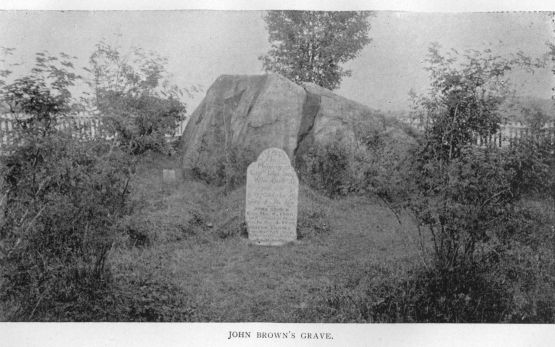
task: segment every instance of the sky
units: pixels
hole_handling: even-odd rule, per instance
[[[16,47],[14,59],[28,68],[33,61],[35,52],[46,50],[52,53],[64,52],[78,57],[79,64],[86,66],[96,43],[104,39],[125,49],[135,46],[154,51],[168,58],[168,70],[173,76],[173,81],[182,87],[201,86],[205,91],[217,77],[223,74],[259,74],[264,72],[258,57],[268,51],[269,45],[262,11],[215,11],[183,10],[174,11],[0,11],[0,47]],[[550,17],[546,13],[528,12],[496,13],[426,13],[381,11],[371,18],[370,43],[360,53],[358,57],[343,65],[352,71],[352,76],[344,79],[336,93],[372,107],[385,110],[403,110],[409,108],[408,93],[411,88],[418,92],[425,92],[429,85],[428,73],[424,69],[424,62],[430,42],[437,42],[446,49],[454,48],[458,50],[491,48],[495,53],[505,55],[521,50],[532,56],[540,56],[547,51],[546,42],[553,39]],[[548,69],[532,75],[519,73],[513,76],[520,94],[550,99],[553,78]],[[200,93],[187,100],[191,112],[200,101],[205,93]]]

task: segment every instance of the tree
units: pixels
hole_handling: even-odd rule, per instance
[[[91,67],[92,79],[89,83],[94,90],[93,105],[99,109],[110,132],[116,133],[120,144],[128,153],[139,154],[149,150],[167,153],[169,149],[165,139],[165,134],[173,134],[178,123],[184,119],[185,105],[180,99],[183,94],[182,90],[169,82],[165,66],[168,60],[152,52],[147,52],[139,48],[134,48],[127,54],[122,54],[119,49],[104,42],[96,44],[96,49],[89,59]]]
[[[455,50],[443,56],[440,52],[440,46],[432,43],[427,60],[429,73],[432,80],[430,94],[416,99],[415,104],[420,106],[425,115],[428,128],[426,133],[429,150],[434,151],[434,155],[448,161],[458,156],[461,148],[471,143],[475,135],[486,137],[497,132],[502,118],[499,108],[509,94],[508,84],[505,75],[519,63],[518,57],[509,59],[492,54],[491,50],[487,49],[483,52],[470,50],[461,55]]]
[[[549,150],[541,149],[537,144],[519,143],[508,148],[499,148],[492,144],[481,146],[473,144],[473,137],[477,134],[487,136],[496,132],[503,117],[501,106],[509,91],[507,73],[518,68],[532,69],[537,63],[520,53],[507,58],[494,55],[491,50],[443,53],[438,45],[432,45],[427,59],[431,80],[429,94],[416,98],[416,102],[427,123],[423,138],[415,154],[411,177],[414,190],[410,196],[409,207],[415,215],[421,235],[430,235],[430,242],[423,247],[431,248],[432,266],[418,273],[418,278],[424,278],[425,282],[416,281],[418,296],[411,307],[420,307],[420,315],[429,321],[456,322],[491,321],[551,321],[553,316],[553,296],[538,296],[543,290],[551,294],[554,282],[547,276],[553,265],[551,258],[553,251],[551,221],[545,222],[539,209],[525,198],[532,196],[552,214],[553,202],[549,200],[549,188],[553,181],[549,163]]]
[[[509,213],[524,191],[519,190],[519,178],[531,175],[542,175],[537,182],[544,182],[545,163],[539,162],[534,167],[535,172],[518,173],[513,169],[515,156],[494,147],[479,148],[473,145],[473,139],[476,134],[486,137],[496,132],[499,128],[502,117],[500,106],[508,94],[506,73],[518,66],[527,65],[529,60],[520,55],[510,58],[497,57],[489,49],[482,52],[469,51],[462,55],[455,51],[450,54],[441,55],[439,46],[435,44],[430,48],[427,60],[432,83],[429,95],[418,98],[417,102],[427,121],[423,142],[416,156],[414,182],[416,193],[411,203],[412,208],[421,224],[428,228],[432,236],[437,265],[442,271],[472,264],[477,245],[488,240],[494,224]]]
[[[265,17],[271,48],[267,55],[259,57],[265,70],[278,73],[297,83],[304,82],[311,82],[331,90],[338,88],[344,76],[350,76],[351,71],[342,69],[341,64],[355,58],[365,45],[371,41],[368,35],[370,28],[369,17],[371,12],[328,12],[306,11],[269,11]]]
[[[57,118],[71,108],[73,99],[69,88],[78,77],[68,56],[62,53],[60,57],[38,52],[35,66],[28,74],[4,85],[2,97],[12,111],[24,113],[29,117],[19,120],[16,129],[18,141],[3,150],[0,168],[0,194],[2,202],[0,218],[0,303],[10,302],[11,309],[7,316],[13,320],[91,320],[103,313],[102,300],[110,284],[109,270],[105,261],[115,238],[115,224],[126,209],[130,171],[129,159],[120,151],[115,150],[103,139],[76,139],[71,134],[56,128]]]
[[[0,63],[4,68],[0,70],[0,88],[2,88],[6,85],[6,81],[5,79],[12,74],[12,71],[6,68],[9,65],[7,60],[9,56],[13,55],[14,48],[2,47],[0,47]]]
[[[56,117],[60,114],[66,113],[72,109],[74,100],[69,89],[82,77],[75,73],[73,62],[75,58],[63,53],[56,56],[45,51],[36,53],[35,58],[35,64],[29,73],[21,77],[16,78],[10,83],[5,80],[12,72],[4,69],[0,76],[0,97],[11,113],[24,113],[33,117],[19,120],[21,126],[30,126],[29,122],[34,124],[34,129],[38,130],[41,123],[43,131],[55,125]],[[11,54],[12,50],[4,49],[5,53]]]

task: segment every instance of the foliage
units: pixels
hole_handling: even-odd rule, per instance
[[[555,43],[553,42],[548,42],[547,44],[548,48],[547,57],[550,61],[551,59],[551,71],[554,76],[555,74]],[[555,92],[555,87],[554,88],[553,86],[552,91]]]
[[[414,138],[402,129],[400,125],[385,118],[383,122],[369,121],[362,121],[357,124],[355,133],[356,143],[351,143],[336,135],[334,139],[324,144],[315,144],[304,153],[300,153],[296,164],[296,168],[302,180],[314,188],[325,192],[328,196],[333,197],[349,194],[373,194],[390,202],[404,200],[407,180],[405,176],[408,168],[408,158],[416,142]]]
[[[440,160],[430,158],[416,170],[415,180],[419,186],[411,202],[411,207],[420,222],[431,233],[436,259],[436,266],[440,269],[451,269],[474,262],[475,251],[478,243],[489,240],[488,230],[504,215],[510,212],[510,205],[517,198],[511,188],[512,179],[511,172],[505,169],[502,156],[496,151],[479,149],[468,146],[460,149],[461,156],[446,164]]]
[[[126,158],[114,151],[110,152],[107,144],[77,141],[64,134],[53,133],[45,136],[25,136],[26,143],[16,148],[12,154],[5,159],[2,174],[4,184],[2,192],[6,198],[1,229],[3,274],[5,287],[2,291],[7,297],[20,303],[21,307],[15,318],[27,320],[49,317],[55,319],[71,318],[73,314],[80,314],[87,309],[78,305],[93,303],[97,291],[106,289],[108,274],[105,261],[113,239],[112,227],[124,210],[127,193],[127,184],[130,174]]]
[[[249,164],[255,161],[257,157],[256,152],[247,146],[239,144],[230,145],[230,146],[220,153],[208,156],[197,162],[193,169],[193,174],[198,178],[208,183],[214,184],[218,186],[225,186],[227,192],[236,188],[246,183],[246,172]]]
[[[523,139],[509,149],[490,147],[479,148],[471,143],[476,134],[486,136],[498,130],[501,119],[499,108],[506,94],[504,74],[519,64],[527,65],[526,60],[503,58],[491,55],[489,51],[466,54],[461,62],[458,56],[441,56],[437,46],[432,46],[428,60],[432,83],[431,95],[420,98],[418,102],[428,122],[423,141],[416,155],[412,169],[414,191],[409,204],[419,223],[419,227],[429,232],[433,249],[433,267],[422,271],[427,281],[413,283],[420,291],[407,299],[420,308],[412,314],[419,321],[490,321],[513,320],[505,313],[514,309],[514,316],[529,316],[534,321],[549,321],[553,319],[551,311],[530,313],[524,306],[515,307],[519,291],[530,294],[530,290],[519,285],[508,273],[523,273],[514,263],[514,247],[525,249],[531,245],[524,241],[526,214],[517,207],[522,200],[531,196],[549,201],[550,197],[546,194],[553,183],[551,172],[553,159],[552,145],[533,136]],[[528,287],[551,286],[551,282],[540,274],[544,271],[535,266],[537,277],[532,277]],[[533,253],[516,252],[532,263]],[[436,316],[422,316],[424,307]],[[544,302],[553,306],[552,297]],[[537,305],[537,299],[527,301]],[[448,312],[460,312],[460,317]],[[543,224],[535,224],[538,231]],[[498,278],[507,278],[505,283]],[[540,253],[544,248],[535,250]]]
[[[535,134],[541,133],[542,129],[547,123],[550,119],[549,115],[546,114],[541,108],[536,105],[532,105],[534,106],[528,108],[524,108],[523,111],[525,123],[534,135]]]
[[[224,161],[225,185],[227,193],[239,186],[246,184],[247,169],[250,164],[255,161],[257,157],[255,152],[251,149],[245,146],[239,145],[234,145],[227,149],[226,153],[226,157]]]
[[[370,12],[351,12],[347,11],[337,12],[295,11],[269,11],[265,16],[271,48],[268,54],[260,57],[265,70],[278,73],[297,83],[304,82],[312,82],[330,90],[337,89],[343,77],[350,75],[350,71],[342,69],[341,64],[354,59],[364,46],[370,42],[368,35],[370,28],[368,20]]]
[[[125,209],[131,165],[127,157],[102,140],[88,141],[84,139],[77,140],[67,133],[57,130],[55,126],[60,113],[71,107],[72,98],[69,88],[77,77],[72,71],[72,64],[62,61],[63,68],[56,68],[54,57],[38,54],[37,63],[30,74],[5,85],[5,96],[12,108],[28,114],[29,118],[20,120],[16,129],[19,140],[6,150],[2,162],[1,176],[4,201],[0,229],[1,296],[3,301],[15,303],[10,319],[19,320],[87,320],[105,310],[100,299],[109,291],[110,277],[105,261],[113,239],[113,226]]]
[[[414,130],[393,119],[383,117],[383,129],[370,128],[358,123],[359,140],[354,155],[354,160],[351,166],[351,174],[353,178],[353,186],[351,190],[380,197],[384,202],[396,205],[407,199],[407,194],[410,190],[408,178],[412,153],[416,147],[419,136]]]
[[[12,73],[12,71],[7,68],[9,65],[8,61],[8,57],[12,56],[15,49],[13,48],[4,47],[0,47],[0,62],[4,68],[0,69],[0,88],[1,88],[6,85],[6,81],[5,79],[9,77]]]
[[[555,200],[555,178],[553,174],[555,167],[555,141],[541,133],[538,133],[532,130],[530,134],[521,138],[509,148],[506,154],[507,158],[505,165],[506,169],[511,171],[511,190],[516,197],[535,195],[539,197],[550,197]]]
[[[134,48],[129,54],[122,54],[119,49],[104,42],[96,44],[96,49],[89,59],[93,77],[90,84],[94,91],[93,103],[101,112],[105,116],[104,120],[110,132],[115,133],[121,146],[130,154],[140,154],[150,150],[167,153],[172,151],[165,140],[165,134],[172,135],[178,122],[184,120],[185,105],[179,98],[184,94],[177,86],[170,83],[166,70],[167,60],[153,52],[146,52],[139,48]]]
[[[2,102],[7,105],[11,113],[26,113],[34,116],[32,121],[39,121],[50,124],[52,114],[63,113],[71,110],[73,100],[69,89],[73,84],[82,77],[75,73],[73,63],[75,58],[61,52],[57,57],[45,51],[36,53],[34,66],[29,73],[12,81],[7,80],[12,73],[11,69],[2,70],[0,74],[0,97]],[[13,49],[3,49],[6,55],[12,55]]]
[[[336,141],[330,141],[322,145],[318,144],[311,147],[307,152],[302,154],[302,165],[298,165],[297,169],[302,179],[314,188],[325,192],[329,197],[334,197],[346,194],[350,185],[349,164],[351,160],[351,152],[350,147],[337,138]]]
[[[461,148],[472,142],[472,137],[478,134],[484,137],[495,133],[498,129],[501,119],[498,108],[508,95],[507,82],[504,78],[505,74],[516,65],[518,61],[493,55],[489,49],[483,52],[475,51],[468,51],[462,56],[455,51],[449,54],[442,55],[439,45],[433,44],[430,48],[427,60],[431,81],[431,89],[428,96],[415,97],[414,104],[423,112],[428,126],[426,130],[426,152],[432,156],[444,161],[448,161],[459,156]]]
[[[327,322],[409,322],[496,323],[500,322],[523,323],[553,323],[555,319],[555,260],[552,255],[555,250],[555,234],[551,231],[555,216],[549,202],[526,201],[517,203],[512,214],[504,216],[493,228],[492,238],[481,246],[480,258],[455,269],[422,268],[416,266],[405,272],[396,268],[381,266],[370,266],[365,271],[351,274],[344,283],[327,286],[320,291],[315,312],[307,312],[311,316]]]
[[[362,282],[354,287],[350,284],[330,286],[324,289],[319,301],[318,315],[326,321],[335,322],[424,323],[443,322],[459,323],[478,322],[498,322],[502,320],[506,296],[500,287],[485,277],[478,267],[463,271],[439,273],[418,269],[413,272],[399,274],[393,269],[378,266],[370,269],[359,279],[349,281]]]
[[[432,88],[429,96],[421,97],[419,102],[428,122],[424,140],[415,160],[413,177],[416,190],[415,198],[411,202],[411,207],[422,225],[426,226],[432,235],[438,269],[449,269],[473,260],[476,244],[488,240],[487,232],[500,217],[510,212],[510,205],[520,198],[514,188],[518,179],[510,168],[510,160],[494,148],[478,149],[472,146],[472,138],[477,134],[485,136],[495,133],[499,128],[501,117],[498,110],[507,92],[503,75],[519,62],[495,56],[487,49],[483,54],[473,51],[464,55],[463,62],[458,55],[441,56],[438,45],[432,45],[428,59]],[[526,169],[530,175],[538,174]]]

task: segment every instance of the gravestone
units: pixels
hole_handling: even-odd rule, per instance
[[[163,169],[163,183],[167,184],[171,184],[176,183],[176,177],[175,170],[169,169]]]
[[[277,246],[296,240],[298,192],[298,179],[288,156],[283,150],[276,148],[270,148],[263,151],[255,162],[251,163],[247,170],[246,203],[246,211],[245,215],[249,238],[254,244]]]

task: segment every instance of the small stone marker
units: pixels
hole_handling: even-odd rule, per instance
[[[163,169],[163,183],[168,184],[172,184],[176,182],[176,177],[175,170],[165,169]]]
[[[259,156],[257,160],[249,165],[247,171],[246,200],[246,220],[249,240],[259,245],[266,245],[277,246],[296,240],[298,193],[298,179],[287,155],[283,150],[276,148],[270,148],[263,151]]]

